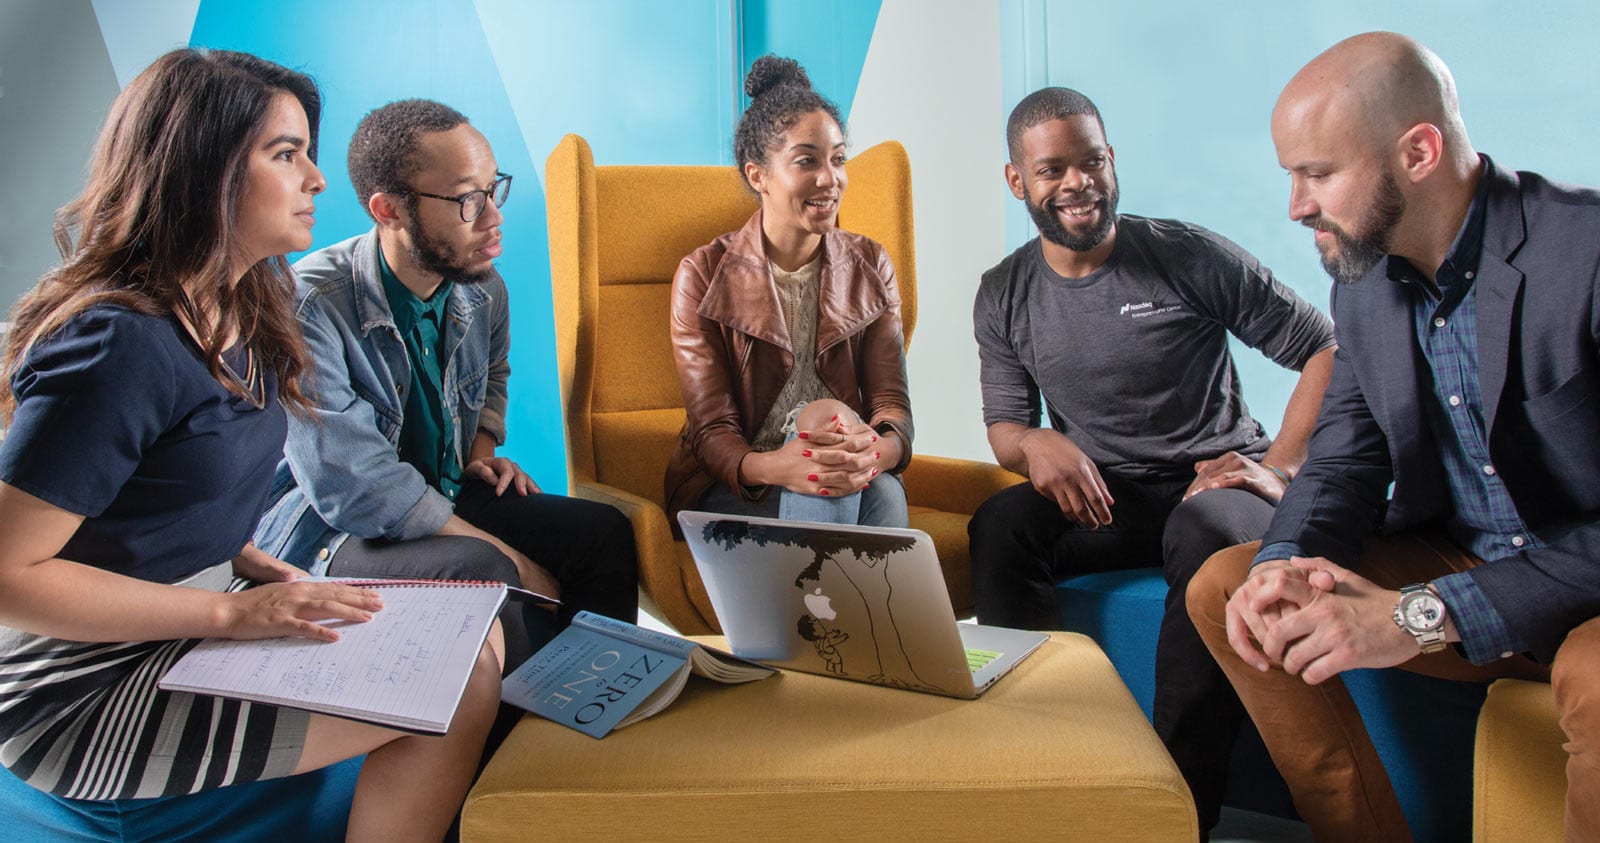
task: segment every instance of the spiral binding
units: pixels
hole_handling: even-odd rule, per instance
[[[366,588],[401,587],[453,587],[457,588],[474,587],[478,588],[491,587],[496,588],[507,587],[505,583],[497,581],[449,580],[442,579],[405,578],[400,579],[368,579],[334,580],[335,584],[347,585]]]

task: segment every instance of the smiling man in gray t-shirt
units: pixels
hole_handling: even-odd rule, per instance
[[[974,310],[987,434],[997,459],[1030,481],[994,495],[969,524],[979,622],[1029,628],[1055,628],[1061,622],[1053,583],[1077,573],[1161,565],[1170,588],[1157,651],[1155,725],[1191,787],[1203,830],[1216,822],[1230,748],[1242,718],[1242,707],[1192,627],[1183,599],[1189,578],[1212,552],[1261,537],[1283,490],[1300,465],[1332,365],[1332,323],[1241,248],[1204,228],[1177,221],[1118,215],[1114,159],[1096,106],[1074,90],[1047,87],[1022,100],[1009,120],[1007,181],[1042,233],[983,275]],[[1275,441],[1248,412],[1228,346],[1229,333],[1281,365],[1302,372]],[[1039,427],[1046,410],[1052,427]]]

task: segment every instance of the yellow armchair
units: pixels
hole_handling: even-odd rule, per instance
[[[669,336],[670,283],[680,260],[696,248],[744,224],[757,204],[732,166],[595,166],[589,144],[571,133],[560,141],[546,162],[546,195],[556,329],[571,495],[616,505],[633,523],[646,608],[686,635],[721,631],[685,543],[675,540],[664,510],[663,474],[685,416]],[[1024,479],[993,464],[916,454],[904,475],[913,526],[933,536],[956,611],[969,612],[972,601],[966,526],[972,512],[988,496]],[[880,241],[894,261],[900,286],[905,339],[909,345],[916,322],[917,296],[909,161],[901,144],[887,141],[861,153],[848,162],[849,185],[840,208],[840,226]]]

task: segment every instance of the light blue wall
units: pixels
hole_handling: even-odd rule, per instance
[[[815,89],[834,102],[848,119],[880,8],[880,0],[816,0],[800,3],[789,0],[748,0],[741,4],[741,107],[749,103],[742,93],[742,75],[757,58],[768,53],[794,58],[805,67]]]
[[[501,169],[517,177],[502,227],[506,249],[498,264],[511,292],[513,387],[507,425],[513,433],[506,452],[548,489],[564,489],[563,442],[553,358],[553,340],[543,200],[533,157],[527,149],[476,10],[468,0],[440,0],[433,2],[282,0],[268,4],[203,0],[191,38],[193,45],[247,51],[311,73],[322,87],[325,102],[319,160],[330,186],[319,202],[314,249],[366,231],[370,225],[349,184],[343,155],[355,125],[370,108],[406,96],[439,99],[461,110],[490,141]]]
[[[18,222],[0,242],[0,293],[8,303],[49,261],[48,212],[74,192],[95,124],[109,102],[108,63],[122,83],[163,50],[183,43],[248,50],[314,73],[326,93],[322,160],[331,188],[320,204],[317,247],[357,234],[368,226],[345,179],[343,149],[359,116],[385,101],[406,96],[433,96],[463,109],[488,136],[504,168],[518,177],[506,215],[504,272],[512,287],[514,328],[510,453],[552,491],[565,488],[564,446],[556,385],[541,174],[545,157],[561,134],[572,130],[589,138],[599,163],[729,163],[743,71],[759,54],[774,52],[800,59],[820,90],[850,115],[869,50],[903,59],[876,67],[875,90],[904,88],[908,96],[874,99],[874,140],[903,136],[930,117],[993,133],[992,154],[948,156],[934,137],[907,138],[920,196],[936,196],[973,168],[996,173],[991,183],[1008,207],[1006,242],[971,242],[962,254],[986,267],[1033,234],[1030,222],[998,178],[1004,113],[1030,89],[1052,83],[1080,87],[1101,105],[1118,158],[1124,210],[1197,221],[1243,244],[1315,304],[1325,304],[1327,285],[1306,231],[1286,220],[1286,181],[1276,165],[1267,131],[1269,109],[1283,82],[1310,57],[1342,37],[1375,27],[1405,31],[1431,45],[1455,71],[1475,143],[1502,162],[1577,182],[1600,183],[1600,158],[1589,152],[1600,128],[1600,5],[1570,0],[1523,4],[1512,13],[1482,0],[1285,5],[1250,0],[1201,6],[1167,0],[1104,4],[1042,0],[998,0],[1001,81],[990,100],[974,97],[929,106],[926,74],[903,70],[904,62],[935,54],[939,62],[982,62],[970,74],[994,73],[994,29],[942,29],[939,6],[880,0],[671,0],[320,0],[0,0],[0,41],[20,45],[0,53],[0,136],[29,125],[24,143],[0,157],[0,206]],[[975,387],[947,382],[915,395],[925,436],[964,456],[985,456],[981,433],[955,423],[976,413]],[[923,323],[965,340],[972,271],[943,280],[949,259],[923,261]],[[1243,349],[1238,357],[1250,407],[1275,430],[1294,377]],[[999,213],[954,199],[918,207],[919,229],[945,233],[926,242],[927,251]],[[29,72],[31,47],[80,60],[54,63],[48,79]],[[98,19],[104,51],[94,49],[90,12]],[[896,23],[878,31],[890,8]]]
[[[194,45],[249,51],[311,73],[321,83],[325,99],[320,162],[331,186],[320,202],[314,249],[360,233],[370,226],[348,183],[343,153],[359,117],[383,102],[406,97],[437,98],[463,111],[490,140],[502,169],[516,176],[503,227],[506,249],[498,264],[511,289],[513,373],[506,454],[521,463],[548,491],[565,490],[564,440],[557,381],[542,176],[544,158],[563,134],[575,131],[590,140],[598,163],[677,164],[731,163],[731,135],[743,101],[736,96],[745,66],[763,51],[783,51],[811,69],[818,87],[848,110],[879,4],[836,0],[806,12],[777,1],[681,0],[669,4],[620,0],[522,2],[518,0],[283,0],[269,4],[228,0],[201,0],[190,41]],[[741,64],[738,52],[753,51]]]
[[[1331,4],[1137,2],[1120,4],[1003,0],[1005,113],[1029,91],[1050,84],[1079,88],[1099,105],[1116,155],[1122,211],[1146,215],[1178,217],[1213,229],[1246,247],[1309,300],[1326,309],[1329,281],[1319,266],[1309,231],[1287,219],[1287,181],[1276,161],[1268,130],[1269,113],[1282,86],[1310,58],[1345,36],[1376,29],[1399,31],[1418,39],[1437,52],[1454,73],[1467,126],[1475,145],[1502,164],[1585,184],[1600,184],[1600,157],[1594,152],[1600,133],[1600,5],[1584,0],[1553,0],[1509,6],[1480,0],[1407,2],[1360,0]],[[1294,378],[1249,349],[1235,347],[1247,402],[1269,430],[1276,430]],[[1012,247],[1035,234],[1018,202],[1011,203],[1007,231]]]

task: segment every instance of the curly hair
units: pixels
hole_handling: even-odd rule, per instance
[[[305,113],[310,133],[306,154],[315,162],[321,105],[319,89],[309,76],[246,53],[186,48],[167,52],[143,71],[115,98],[93,150],[83,192],[57,212],[53,232],[64,261],[14,304],[2,362],[8,383],[0,391],[0,419],[11,419],[16,400],[9,381],[34,345],[89,308],[110,303],[149,315],[176,312],[192,315],[210,374],[231,391],[242,391],[222,370],[221,349],[231,327],[278,378],[278,399],[293,409],[308,407],[298,382],[307,365],[307,353],[292,308],[292,274],[282,254],[258,262],[235,281],[229,267],[239,244],[238,211],[243,201],[251,146],[266,124],[274,99],[284,92],[296,98]]]
[[[793,59],[766,54],[754,62],[745,80],[744,91],[752,100],[735,128],[734,151],[735,164],[749,188],[748,176],[744,174],[745,163],[765,165],[771,152],[780,147],[784,132],[805,115],[818,111],[825,112],[844,132],[844,125],[836,105],[813,89],[805,70]]]
[[[1044,122],[1082,115],[1093,116],[1104,135],[1104,123],[1096,106],[1088,97],[1073,89],[1062,87],[1046,87],[1029,94],[1013,109],[1007,122],[1006,135],[1008,150],[1013,164],[1021,165],[1022,145],[1022,136],[1030,129]]]
[[[373,193],[406,194],[412,189],[410,182],[420,168],[415,156],[423,134],[447,131],[470,122],[463,114],[445,104],[425,99],[407,99],[389,103],[366,114],[356,128],[348,150],[347,169],[361,205],[365,210]],[[415,209],[416,196],[407,196],[408,207]]]

